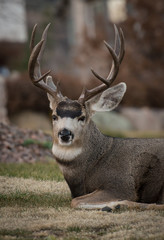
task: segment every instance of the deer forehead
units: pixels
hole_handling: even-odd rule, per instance
[[[79,117],[83,114],[85,114],[85,112],[84,108],[81,104],[76,101],[70,100],[63,100],[57,104],[55,111],[53,113],[57,115],[59,117],[57,122],[54,122],[54,128],[60,130],[63,128],[67,128],[67,129],[72,131],[76,129],[79,129],[79,127],[84,125],[84,123],[80,121],[78,121]]]
[[[74,101],[63,101],[59,102],[59,103],[56,108],[56,114],[61,118],[71,118],[73,119],[79,117],[82,113],[82,107],[78,102]]]

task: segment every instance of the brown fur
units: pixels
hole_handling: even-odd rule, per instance
[[[60,165],[66,180],[70,188],[73,197],[72,206],[75,207],[85,207],[85,205],[89,204],[93,205],[93,209],[96,204],[105,204],[110,206],[110,202],[117,201],[115,202],[126,200],[128,201],[122,203],[125,203],[130,207],[145,207],[146,205],[131,204],[131,201],[143,203],[164,203],[163,191],[164,177],[163,173],[164,169],[164,163],[163,159],[164,153],[163,145],[164,141],[161,139],[123,139],[108,137],[100,133],[91,119],[89,119],[83,130],[83,135],[81,135],[82,149],[83,147],[82,153],[70,162],[64,161],[57,159],[57,161]]]

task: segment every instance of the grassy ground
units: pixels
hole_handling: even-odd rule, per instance
[[[64,239],[68,240],[87,239],[129,239],[133,240],[150,239],[155,240],[160,239],[164,239],[164,212],[160,211],[126,211],[110,213],[98,211],[75,210],[70,208],[71,196],[68,188],[58,168],[54,162],[48,162],[50,163],[22,164],[0,164],[0,240],[11,239],[27,240],[25,239],[49,240]]]
[[[32,178],[38,180],[48,180],[63,181],[64,179],[63,175],[62,174],[59,169],[58,165],[54,163],[54,161],[52,158],[52,162],[50,159],[48,162],[42,163],[38,162],[34,164],[24,163],[16,164],[12,163],[8,164],[2,163],[0,165],[0,176],[16,177],[21,178],[19,177],[26,178]]]

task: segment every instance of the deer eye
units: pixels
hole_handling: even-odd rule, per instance
[[[78,121],[84,121],[85,120],[85,116],[83,116],[79,118]]]
[[[52,119],[55,121],[59,119],[58,118],[56,115],[52,115]]]

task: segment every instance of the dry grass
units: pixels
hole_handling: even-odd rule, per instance
[[[0,216],[0,239],[43,239],[47,240],[64,239],[144,239],[164,239],[164,213],[161,211],[146,211],[142,212],[133,211],[129,211],[110,213],[99,211],[73,210],[69,207],[70,201],[70,194],[67,186],[64,182],[46,181],[40,181],[31,179],[0,177],[0,190],[1,200],[5,195],[6,199],[6,206],[1,201]],[[50,198],[48,203],[44,204],[39,199],[46,201],[46,196]],[[66,200],[68,204],[64,205],[61,200],[67,196]],[[37,205],[33,204],[35,201],[39,201]],[[21,196],[25,196],[28,195],[28,198]],[[31,200],[31,204],[27,203]],[[20,202],[24,202],[23,206]],[[59,198],[56,200],[56,195]],[[15,195],[18,197],[15,199]]]
[[[69,194],[69,190],[67,185],[66,182],[47,181],[38,180],[30,179],[18,178],[14,177],[11,178],[3,176],[0,176],[0,194],[10,194],[18,192],[28,192],[38,194],[46,193],[57,194]]]
[[[90,237],[96,239],[98,237],[102,239],[133,239],[131,238],[139,239],[137,238],[146,239],[146,238],[153,239],[162,239],[164,232],[162,224],[163,219],[159,212],[148,211],[142,212],[126,212],[111,214],[99,211],[82,211],[65,208],[57,210],[53,208],[31,208],[9,207],[1,208],[0,229],[0,233],[6,229],[10,232],[20,229],[20,231],[25,232],[31,233],[33,236],[40,235],[40,237],[46,235],[53,235],[53,233],[56,237],[59,231],[62,237],[72,235],[74,235],[78,237],[83,236],[88,238]]]

